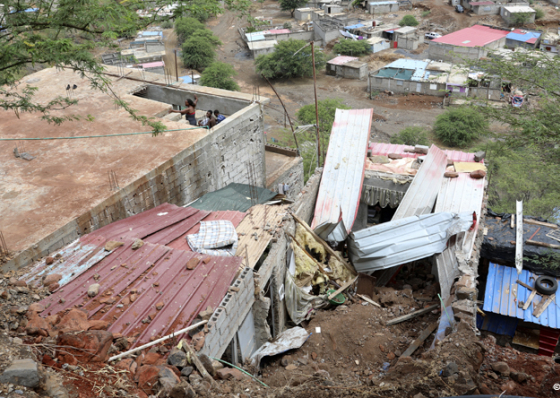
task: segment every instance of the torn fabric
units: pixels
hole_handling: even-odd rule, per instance
[[[216,221],[200,222],[200,229],[197,234],[189,235],[186,238],[191,249],[196,252],[216,256],[234,256],[238,245],[238,237],[234,226],[230,220],[217,220]]]
[[[286,352],[290,350],[299,348],[306,342],[310,335],[303,327],[295,327],[284,331],[279,335],[278,335],[274,341],[266,343],[257,350],[251,357],[252,364],[260,367],[261,359],[267,356],[274,356]]]

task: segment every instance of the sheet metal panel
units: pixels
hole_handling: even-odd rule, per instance
[[[197,211],[189,217],[175,224],[157,232],[145,238],[144,241],[156,244],[167,245],[186,233],[195,226],[199,226],[200,221],[204,220],[211,212],[193,209]]]
[[[349,110],[343,110],[337,109],[331,135],[316,203],[314,216],[311,227],[323,238],[333,241],[343,241],[351,230],[355,220],[361,195],[364,176],[368,141],[370,135],[373,109]],[[343,223],[335,236],[327,236],[337,228],[339,223]]]
[[[446,247],[448,239],[459,232],[464,231],[472,226],[472,214],[468,212],[460,214],[448,213],[439,213],[408,217],[400,220],[395,220],[355,232],[350,234],[348,244],[350,257],[355,268],[359,272],[370,273],[377,270],[393,267],[430,256],[437,253],[441,253]]]
[[[415,153],[407,152],[404,150],[413,150],[414,147],[405,145],[381,143],[371,143],[369,148],[371,151],[373,156],[377,155],[386,156],[391,153],[399,154],[404,157],[415,158],[424,155]],[[443,150],[447,157],[454,162],[474,162],[474,153],[469,153],[460,151],[450,150]]]
[[[536,318],[532,314],[534,310],[534,305],[539,303],[541,299],[540,295],[536,295],[528,309],[524,311],[517,306],[519,301],[525,302],[528,298],[531,292],[524,287],[516,283],[518,279],[530,286],[534,286],[534,282],[539,276],[524,269],[518,277],[516,268],[490,263],[485,293],[483,311],[516,318],[529,322],[556,329],[560,329],[560,295],[557,294],[556,298],[545,310],[540,317]]]
[[[339,56],[337,57],[336,57],[327,62],[328,64],[333,65],[342,65],[352,61],[360,60],[356,57],[346,56]]]
[[[477,329],[489,331],[497,334],[511,336],[512,338],[515,334],[519,320],[519,319],[503,316],[487,312],[484,318],[481,314],[477,314]]]
[[[397,210],[392,219],[397,220],[416,215],[429,214],[433,208],[443,179],[443,175],[447,166],[447,155],[434,145],[432,145],[424,161],[420,167]]]
[[[506,36],[510,32],[479,25],[475,25],[468,28],[462,29],[432,40],[432,42],[441,43],[464,47],[482,47]]]

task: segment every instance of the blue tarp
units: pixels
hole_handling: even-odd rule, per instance
[[[366,25],[360,24],[354,24],[356,25],[346,26],[344,28],[345,30],[349,30],[361,28],[365,26]]]
[[[191,84],[193,83],[193,81],[191,77],[192,76],[181,76],[180,79],[182,79],[184,83]]]
[[[529,32],[529,31],[525,33],[524,34],[512,32],[506,35],[506,39],[523,42],[526,42],[532,39],[538,39],[541,35],[541,33],[533,32]]]

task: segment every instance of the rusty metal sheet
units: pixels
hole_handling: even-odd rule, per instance
[[[146,241],[152,243],[166,245],[170,243],[187,232],[201,221],[210,214],[210,212],[196,209],[196,212],[187,218],[175,224],[153,234],[144,239]]]

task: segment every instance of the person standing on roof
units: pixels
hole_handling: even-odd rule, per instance
[[[214,110],[214,115],[216,118],[216,124],[218,124],[222,122],[226,117],[221,114],[220,114],[219,110]]]
[[[184,114],[186,118],[190,125],[196,126],[197,124],[196,118],[195,116],[198,99],[196,95],[194,95],[195,100],[187,99],[185,103],[186,108],[182,110],[175,110],[171,109],[170,108],[169,113],[179,113],[182,115]]]

